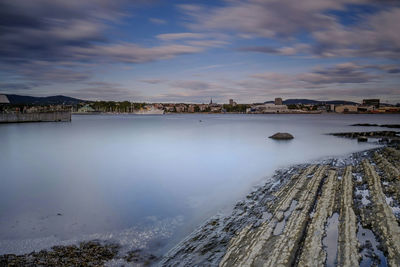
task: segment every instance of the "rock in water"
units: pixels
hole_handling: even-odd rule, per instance
[[[270,138],[278,140],[289,140],[294,138],[294,136],[288,133],[277,133],[269,137]]]

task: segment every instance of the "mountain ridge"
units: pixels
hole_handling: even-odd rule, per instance
[[[12,94],[5,94],[9,100],[10,104],[21,104],[42,105],[58,105],[62,104],[67,105],[74,105],[83,102],[88,102],[85,100],[83,100],[75,98],[62,95],[49,96],[45,97],[38,97],[22,95]]]
[[[358,104],[360,103],[350,101],[342,100],[334,100],[324,101],[308,99],[286,99],[288,100],[284,100],[281,102],[285,105],[301,104],[305,105],[303,104],[332,104],[337,105],[342,104],[346,104],[353,105]],[[265,104],[270,103],[274,103],[274,101],[266,101]]]

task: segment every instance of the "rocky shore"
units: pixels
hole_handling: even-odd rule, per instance
[[[167,254],[161,261],[161,265],[170,266],[311,266],[400,266],[400,148],[386,147],[353,154],[347,158],[321,161],[310,165],[300,165],[278,171],[269,182],[248,195],[245,200],[238,203],[230,216],[217,216],[211,219]]]
[[[121,248],[120,244],[110,243],[106,243],[98,241],[89,241],[87,242],[83,242],[78,245],[60,246],[55,246],[48,250],[43,250],[22,255],[9,254],[1,255],[0,258],[0,266],[13,266],[17,267],[22,266],[27,266],[31,267],[38,266],[100,266],[111,265],[122,266],[126,265],[145,266],[152,264],[158,260],[156,256],[139,249],[130,251],[122,256],[120,252]]]
[[[400,148],[395,146],[379,148],[353,154],[348,157],[324,160],[308,164],[302,164],[279,170],[264,185],[257,188],[235,206],[230,215],[219,215],[212,217],[163,257],[159,258],[143,250],[123,252],[118,244],[103,243],[98,241],[92,241],[70,246],[58,246],[48,250],[21,255],[0,255],[0,266],[99,266],[108,265],[121,266],[125,265],[142,266],[150,265],[169,266],[353,266],[400,266]]]

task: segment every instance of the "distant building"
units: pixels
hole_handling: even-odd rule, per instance
[[[188,106],[188,112],[190,113],[194,113],[195,111],[195,105],[191,104]]]
[[[238,104],[234,101],[232,100],[234,99],[229,99],[229,105],[231,106],[235,106]]]
[[[371,111],[375,110],[375,106],[371,105],[360,105],[362,106],[358,106],[358,109],[357,107],[358,112],[373,112]]]
[[[223,106],[214,104],[210,106],[210,111],[216,113],[220,112],[222,111],[222,107]]]
[[[326,104],[326,111],[330,112],[334,112],[335,110],[335,105],[333,104]]]
[[[180,105],[176,105],[175,108],[176,112],[181,113],[186,111],[187,109],[185,105],[183,104],[178,104]]]
[[[261,104],[259,105],[255,105],[251,107],[251,108],[246,111],[249,113],[285,113],[289,112],[289,110],[287,106],[285,105],[265,104]]]
[[[83,106],[78,109],[78,113],[84,113],[91,112],[95,112],[95,108],[94,110],[90,105],[87,104]]]
[[[275,105],[282,105],[283,103],[282,98],[275,98],[275,102],[274,100]]]
[[[374,106],[375,108],[379,108],[380,106],[380,99],[363,99],[363,106]]]
[[[354,113],[358,111],[358,107],[355,105],[338,105],[340,106],[335,106],[335,112],[340,113]]]
[[[0,104],[9,104],[10,103],[7,96],[5,95],[1,95],[0,93]]]
[[[199,105],[199,108],[201,112],[207,111],[205,110],[209,107],[208,106],[207,104],[203,104]]]

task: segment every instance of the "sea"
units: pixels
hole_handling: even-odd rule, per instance
[[[54,245],[65,245],[93,239],[117,242],[127,249],[145,248],[158,256],[164,254],[211,216],[222,213],[229,213],[236,202],[243,198],[256,187],[266,182],[277,169],[296,164],[311,162],[325,158],[344,157],[352,153],[380,146],[372,140],[365,142],[332,136],[328,133],[356,131],[395,130],[381,127],[349,126],[357,123],[400,124],[400,115],[362,114],[267,114],[191,114],[137,115],[128,114],[124,115],[72,115],[72,122],[0,124],[0,254],[12,253],[20,254],[49,248]],[[277,132],[288,132],[295,136],[293,140],[279,141],[267,138]]]

